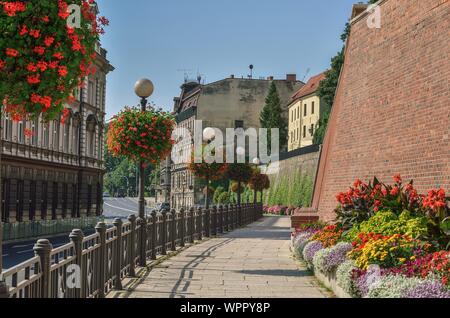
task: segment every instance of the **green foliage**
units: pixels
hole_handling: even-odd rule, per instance
[[[230,202],[230,196],[228,192],[223,192],[218,196],[217,203],[218,204],[229,204]]]
[[[213,197],[213,201],[215,204],[219,203],[219,198],[221,195],[221,194],[225,192],[225,189],[223,187],[219,186],[220,187],[217,187],[214,193]]]
[[[277,179],[271,181],[272,184],[267,193],[264,201],[265,204],[270,206],[279,205],[301,207],[310,205],[312,197],[313,185],[312,177],[303,174],[299,171],[297,171],[292,175],[277,176]]]
[[[398,234],[410,236],[414,238],[417,238],[427,233],[427,219],[423,216],[413,217],[410,212],[406,210],[398,216],[391,211],[387,210],[388,211],[380,211],[368,220],[363,222],[360,224],[355,224],[351,230],[344,236],[347,241],[354,241],[359,233],[368,233],[381,234],[387,236]]]
[[[288,132],[287,130],[288,124],[282,116],[283,111],[282,111],[280,98],[276,87],[275,82],[272,82],[267,96],[265,101],[265,105],[260,115],[260,121],[261,127],[269,129],[268,134],[268,140],[271,140],[271,135],[270,128],[278,128],[280,136],[280,147],[284,147],[287,143],[287,138]],[[270,151],[270,144],[268,144],[268,148]]]
[[[323,110],[317,127],[315,133],[313,140],[314,144],[322,144],[326,131],[332,107],[334,100],[337,87],[342,67],[344,63],[344,47],[342,50],[335,56],[331,60],[331,67],[326,73],[326,77],[319,85],[317,93],[321,100],[321,107]],[[350,27],[349,23],[347,23],[343,32],[340,39],[344,42],[346,41],[350,32]]]

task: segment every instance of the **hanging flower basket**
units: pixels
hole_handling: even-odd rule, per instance
[[[219,180],[222,178],[227,170],[227,163],[216,163],[218,162],[211,163],[207,163],[203,161],[200,163],[195,163],[193,156],[189,165],[189,170],[193,172],[195,176],[201,179],[210,181]],[[202,146],[202,153],[205,154],[206,152],[206,146]],[[212,155],[215,153],[212,151]]]
[[[70,0],[70,3],[65,0],[24,0],[20,1],[2,0],[0,4],[0,83],[0,103],[11,116],[12,120],[21,120],[29,117],[34,118],[43,113],[43,119],[48,121],[57,117],[64,109],[64,103],[71,102],[74,89],[81,85],[84,77],[94,72],[93,62],[96,57],[95,47],[99,39],[99,35],[104,33],[103,26],[108,24],[108,20],[103,17],[97,17],[93,0]],[[75,11],[71,11],[70,5],[78,6],[80,14]]]
[[[109,126],[107,134],[107,145],[112,154],[117,157],[124,156],[136,162],[142,161],[145,163],[156,164],[169,155],[171,151],[174,141],[171,136],[175,125],[173,117],[168,113],[151,109],[144,112],[136,108],[127,108],[118,115],[115,116]]]

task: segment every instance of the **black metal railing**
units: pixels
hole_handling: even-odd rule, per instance
[[[6,295],[0,295],[12,298],[103,298],[110,290],[122,290],[122,280],[127,277],[135,277],[137,267],[157,258],[158,255],[165,255],[170,251],[176,251],[177,247],[183,247],[187,244],[236,229],[258,220],[263,216],[262,204],[235,205],[215,206],[209,209],[202,208],[174,211],[153,211],[150,217],[140,219],[131,214],[125,224],[120,218],[115,220],[112,227],[108,229],[104,222],[97,223],[96,233],[86,237],[80,229],[73,230],[69,237],[71,243],[54,249],[48,240],[38,240],[34,247],[35,257],[19,265],[4,271],[2,275],[8,286]],[[141,248],[145,249],[146,260],[140,261]]]

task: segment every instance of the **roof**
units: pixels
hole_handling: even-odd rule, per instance
[[[320,82],[326,78],[326,73],[324,72],[322,73],[317,75],[310,78],[308,82],[302,87],[292,96],[292,100],[296,100],[303,97],[307,96],[316,92],[319,86]]]

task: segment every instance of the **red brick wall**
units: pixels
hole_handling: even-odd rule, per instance
[[[393,174],[400,173],[406,179],[414,179],[417,187],[422,192],[434,187],[442,187],[450,191],[450,44],[449,40],[450,20],[450,0],[387,0],[381,4],[381,29],[369,29],[366,22],[367,17],[360,17],[352,26],[346,49],[346,58],[323,149],[315,190],[313,204],[323,219],[329,220],[334,218],[333,210],[336,206],[335,194],[341,191],[345,191],[355,178],[366,180],[376,175],[385,182],[391,182]]]

